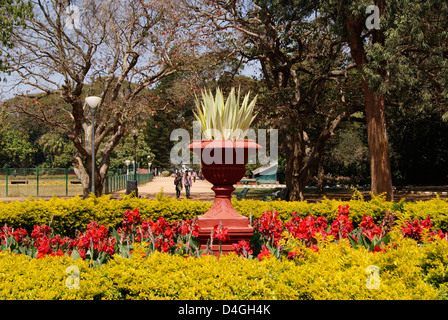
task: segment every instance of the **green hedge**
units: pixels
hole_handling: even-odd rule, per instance
[[[159,196],[157,200],[151,200],[126,196],[120,200],[113,200],[108,196],[92,197],[84,200],[80,197],[76,197],[69,199],[63,199],[55,197],[49,200],[37,200],[4,202],[0,202],[0,225],[7,224],[16,228],[21,227],[31,231],[34,225],[41,225],[50,223],[55,232],[65,235],[74,235],[76,230],[84,231],[88,223],[93,220],[109,228],[117,227],[123,219],[123,213],[128,210],[132,210],[138,207],[143,219],[148,218],[156,219],[163,216],[169,221],[176,220],[192,219],[197,216],[207,211],[211,205],[210,203],[186,200],[179,201],[168,197]]]
[[[206,212],[211,207],[211,202],[204,202],[188,200],[178,200],[160,195],[156,200],[150,200],[143,198],[128,197],[118,200],[111,200],[110,196],[92,197],[84,200],[78,197],[69,199],[53,198],[49,200],[39,200],[0,202],[0,225],[6,224],[15,228],[20,227],[30,230],[36,225],[49,224],[53,217],[51,225],[57,233],[64,235],[73,235],[76,230],[84,231],[88,223],[93,220],[110,228],[117,227],[122,220],[124,211],[139,208],[142,218],[150,218],[154,220],[162,216],[170,221],[192,219]],[[330,221],[335,217],[339,206],[348,204],[350,208],[350,217],[356,224],[360,222],[364,214],[372,216],[376,222],[381,221],[384,214],[387,210],[396,212],[399,220],[424,219],[429,215],[436,229],[448,230],[448,201],[437,198],[428,201],[410,202],[402,201],[398,203],[388,202],[382,196],[374,197],[369,201],[364,201],[360,195],[355,193],[353,200],[347,201],[325,199],[318,203],[277,201],[267,202],[252,200],[233,200],[233,204],[237,211],[248,217],[257,218],[265,211],[276,210],[283,221],[289,220],[292,212],[296,212],[301,216],[311,215],[318,216],[323,216]]]
[[[323,299],[423,299],[447,299],[448,279],[446,271],[446,264],[448,257],[448,241],[441,240],[422,246],[417,246],[414,240],[402,239],[396,249],[375,253],[362,249],[352,249],[347,241],[322,245],[318,253],[304,248],[303,256],[294,260],[265,259],[261,261],[239,258],[235,255],[223,256],[218,259],[213,256],[203,256],[197,259],[155,252],[146,258],[142,257],[142,248],[135,248],[131,258],[116,256],[106,264],[92,268],[88,262],[80,259],[74,260],[66,256],[35,259],[7,252],[0,252],[0,299],[189,299],[302,299],[306,300]],[[68,285],[76,283],[67,270],[68,266],[79,269],[77,288],[71,289]],[[372,277],[372,266],[378,269],[377,278]]]

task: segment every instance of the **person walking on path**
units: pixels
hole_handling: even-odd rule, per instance
[[[189,176],[188,172],[187,170],[184,174],[183,179],[183,184],[185,187],[186,191],[186,195],[187,199],[190,199],[190,188],[192,184],[192,180],[190,174]]]
[[[180,173],[177,173],[175,177],[174,183],[176,192],[176,198],[178,199],[180,197],[181,191],[183,187],[182,182],[182,177]]]

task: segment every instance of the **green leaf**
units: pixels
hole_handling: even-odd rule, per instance
[[[194,113],[195,118],[200,122],[201,130],[206,139],[240,139],[244,137],[245,133],[249,128],[255,117],[252,115],[256,102],[257,96],[249,103],[249,93],[245,96],[241,105],[239,105],[240,95],[240,88],[236,95],[234,87],[232,88],[226,101],[220,88],[218,86],[215,96],[209,91],[204,90],[201,92],[202,98],[202,102],[196,97],[195,103],[196,109]]]
[[[355,249],[357,249],[358,244],[357,240],[356,242],[352,235],[348,235],[347,239],[348,238],[349,239],[351,246]]]
[[[28,250],[27,255],[32,258],[37,258],[37,254],[38,252],[37,248],[33,247],[32,247]]]
[[[381,241],[385,244],[386,244],[386,245],[390,243],[391,238],[390,235],[386,235],[382,237]]]
[[[372,243],[372,241],[366,236],[363,237],[364,243],[365,243],[367,248],[370,248]]]
[[[71,254],[70,257],[71,257],[75,260],[80,259],[81,257],[78,250],[77,249],[73,249]]]

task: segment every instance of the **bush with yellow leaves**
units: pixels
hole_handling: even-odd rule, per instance
[[[184,200],[180,201],[161,195],[155,200],[125,196],[119,200],[112,200],[108,194],[100,197],[91,197],[84,199],[77,197],[66,199],[54,197],[49,200],[36,200],[4,202],[0,202],[0,226],[6,224],[15,228],[24,228],[30,232],[34,225],[47,225],[51,222],[54,232],[63,235],[74,236],[77,230],[82,232],[86,230],[88,224],[93,220],[109,229],[117,228],[123,219],[123,211],[139,209],[142,219],[150,218],[156,221],[160,216],[169,221],[182,220],[189,220],[205,212],[210,208],[211,204],[207,202]]]
[[[397,247],[383,252],[372,253],[363,248],[353,249],[347,241],[321,241],[319,251],[315,252],[297,243],[291,242],[286,245],[295,246],[304,253],[292,260],[268,258],[262,260],[238,258],[234,253],[217,258],[213,256],[187,257],[157,252],[145,257],[145,245],[136,244],[130,259],[116,255],[106,264],[92,267],[89,262],[64,256],[33,259],[23,255],[16,255],[9,252],[0,252],[0,299],[207,299],[431,299],[446,299],[448,285],[446,267],[448,259],[448,241],[438,240],[423,246],[417,244],[414,240],[396,238]],[[69,271],[74,269],[78,270],[76,274]]]
[[[52,226],[56,233],[69,236],[74,235],[76,230],[85,231],[87,226],[92,220],[111,229],[118,226],[121,221],[123,212],[139,208],[142,218],[149,218],[156,220],[161,216],[170,221],[190,220],[206,212],[211,206],[211,202],[203,202],[191,200],[178,200],[159,194],[156,200],[126,196],[119,200],[112,200],[109,195],[98,197],[62,199],[55,197],[49,200],[39,200],[0,202],[0,224],[32,230],[34,225],[44,225],[52,221]],[[259,218],[264,212],[275,210],[282,221],[289,220],[292,212],[297,212],[298,216],[303,217],[310,215],[317,217],[324,217],[329,221],[333,220],[337,214],[339,206],[350,205],[350,218],[357,226],[362,220],[364,215],[370,215],[377,224],[382,220],[386,211],[392,211],[397,214],[398,221],[408,221],[416,219],[424,219],[430,216],[435,229],[448,230],[448,201],[437,198],[432,200],[415,202],[407,202],[403,200],[397,203],[386,201],[384,195],[375,196],[369,201],[365,201],[359,192],[355,192],[350,201],[330,200],[325,198],[317,203],[309,203],[305,201],[274,201],[268,202],[253,200],[231,200],[234,206],[241,214],[254,219]]]

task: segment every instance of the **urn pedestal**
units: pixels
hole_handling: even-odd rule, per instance
[[[232,186],[244,177],[246,170],[245,166],[248,160],[249,155],[253,154],[257,149],[262,148],[258,144],[251,140],[204,140],[202,141],[195,141],[188,146],[201,158],[202,172],[205,178],[213,184],[212,190],[215,192],[215,198],[212,206],[204,215],[198,216],[198,220],[200,249],[205,249],[209,243],[214,226],[218,226],[221,224],[223,228],[227,228],[229,239],[221,243],[222,255],[232,251],[232,244],[236,243],[241,240],[249,241],[253,234],[253,229],[249,224],[249,219],[236,211],[231,202],[231,194],[236,189]],[[219,243],[215,240],[213,243],[212,249],[215,255],[219,255]]]

